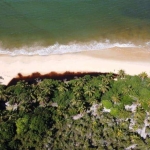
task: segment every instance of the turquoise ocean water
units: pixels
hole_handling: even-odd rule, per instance
[[[107,48],[116,47],[145,47],[150,50],[150,0],[0,0],[0,54],[5,54],[16,55],[20,54],[29,55],[33,55],[37,54],[42,55],[47,55],[51,54],[60,53],[76,52],[84,50],[99,50]]]

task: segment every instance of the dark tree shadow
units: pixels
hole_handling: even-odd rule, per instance
[[[6,108],[5,102],[6,103],[7,102],[3,101],[0,100],[0,110],[5,110]]]
[[[72,79],[82,77],[86,75],[95,76],[101,75],[105,75],[109,73],[92,72],[73,72],[65,71],[67,72],[60,74],[62,73],[51,72],[47,74],[42,75],[38,72],[32,73],[31,75],[27,76],[25,76],[20,73],[18,73],[18,76],[14,78],[9,82],[7,86],[15,85],[17,82],[23,80],[29,83],[30,84],[35,84],[39,81],[44,79],[48,79],[61,80],[61,81],[66,80],[68,81]],[[118,74],[113,74],[114,77],[118,76],[116,75]]]

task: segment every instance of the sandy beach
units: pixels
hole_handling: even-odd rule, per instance
[[[110,49],[98,51],[86,51],[78,53],[68,54],[59,55],[39,56],[15,56],[1,55],[0,58],[0,76],[4,78],[0,80],[0,82],[3,84],[7,85],[12,78],[17,77],[18,73],[20,73],[23,75],[29,75],[33,73],[38,72],[42,74],[50,73],[50,72],[54,71],[58,73],[63,73],[67,71],[76,72],[111,72],[116,73],[121,69],[123,69],[127,74],[134,75],[140,74],[142,72],[146,72],[150,77],[150,52],[147,50],[131,48],[112,48],[114,49]]]

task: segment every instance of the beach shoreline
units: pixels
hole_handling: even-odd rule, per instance
[[[33,73],[38,72],[43,75],[52,72],[63,73],[67,71],[72,72],[93,72],[108,73],[106,72],[118,73],[119,70],[124,70],[127,74],[132,75],[137,75],[141,73],[142,72],[146,72],[150,77],[150,52],[146,50],[145,53],[143,50],[130,48],[131,49],[119,48],[112,48],[114,49],[109,49],[101,51],[86,51],[78,53],[73,53],[57,55],[41,56],[17,56],[1,55],[0,58],[0,65],[1,63],[0,72],[0,76],[4,78],[0,80],[2,84],[3,84],[7,85],[12,79],[18,76],[18,72],[25,76],[30,75]]]

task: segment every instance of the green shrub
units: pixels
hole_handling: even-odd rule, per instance
[[[101,102],[105,108],[110,109],[113,105],[111,101],[107,100],[102,100]]]

